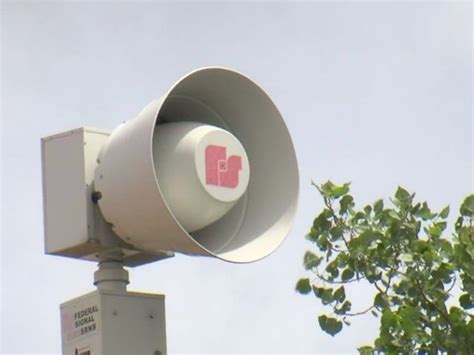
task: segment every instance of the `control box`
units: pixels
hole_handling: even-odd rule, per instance
[[[150,294],[109,290],[98,290],[67,302],[61,305],[62,355],[167,355],[166,341],[164,295]]]
[[[93,261],[98,261],[98,254],[111,248],[121,247],[124,255],[124,265],[129,266],[136,266],[175,255],[171,253],[146,252],[124,242],[113,233],[111,226],[104,219],[97,204],[94,200],[94,175],[100,150],[109,137],[111,132],[99,129],[84,127],[41,138],[42,158],[43,190],[45,247],[45,253]]]

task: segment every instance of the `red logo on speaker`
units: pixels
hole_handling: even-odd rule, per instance
[[[239,172],[242,168],[241,156],[233,155],[226,159],[226,147],[214,145],[210,145],[206,147],[205,153],[206,175],[206,184],[210,185],[214,185],[231,188],[235,188],[239,182]]]

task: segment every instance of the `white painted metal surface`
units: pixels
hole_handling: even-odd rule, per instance
[[[93,204],[91,198],[94,172],[97,165],[96,160],[98,153],[110,134],[106,131],[92,128],[81,128],[43,138],[42,143],[44,212],[45,246],[46,253],[61,254],[75,254],[81,257],[96,250],[90,241],[96,239],[93,234],[94,220]]]
[[[248,185],[250,172],[248,160],[244,149],[240,143],[230,132],[214,126],[191,122],[176,122],[156,126],[153,144],[154,167],[159,167],[156,171],[157,178],[169,208],[186,231],[191,232],[201,229],[223,217],[238,201],[244,194]],[[231,165],[222,159],[223,154],[233,158]],[[206,177],[206,163],[210,168]]]
[[[62,355],[167,355],[166,342],[164,295],[149,294],[108,290],[101,289],[67,302],[61,305]]]
[[[125,264],[133,266],[161,259],[173,255],[161,252],[150,254],[137,249],[125,243],[113,233],[110,226],[105,222],[97,205],[93,203],[92,196],[94,189],[94,173],[97,166],[97,158],[100,150],[108,138],[110,133],[104,130],[93,128],[80,128],[42,138],[43,197],[44,211],[45,253],[89,260],[98,261],[98,253],[120,245],[125,255]]]
[[[241,74],[224,68],[204,68],[193,72],[178,81],[164,97],[149,104],[136,118],[121,125],[112,134],[100,154],[100,162],[95,175],[96,190],[101,192],[100,207],[107,221],[113,225],[113,230],[124,240],[140,249],[152,251],[167,250],[190,254],[215,256],[230,262],[251,262],[267,256],[279,246],[287,235],[294,217],[298,194],[298,173],[296,157],[289,133],[279,112],[267,94],[254,82]],[[246,193],[227,214],[216,222],[192,234],[182,225],[167,204],[166,195],[157,176],[161,167],[155,165],[153,153],[155,128],[164,123],[191,121],[213,125],[229,131],[240,141],[246,151],[251,169],[251,174]]]

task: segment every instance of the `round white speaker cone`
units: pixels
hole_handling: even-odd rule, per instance
[[[245,194],[249,181],[250,173],[248,157],[242,145],[234,135],[227,131],[217,127],[194,122],[178,122],[156,125],[153,142],[153,155],[156,174],[160,188],[171,211],[175,217],[188,233],[204,228],[224,216],[237,202]]]

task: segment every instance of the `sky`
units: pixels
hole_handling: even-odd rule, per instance
[[[301,262],[305,250],[313,248],[304,237],[323,204],[310,181],[350,182],[358,206],[393,193],[400,184],[439,210],[449,203],[454,215],[463,197],[473,191],[472,47],[472,4],[468,2],[151,2],[79,2],[3,1],[1,11],[1,297],[1,325],[0,354],[59,354],[60,348],[59,304],[93,290],[95,263],[44,255],[40,138],[57,132],[87,126],[111,130],[123,121],[131,119],[150,101],[162,95],[179,77],[196,68],[215,65],[233,68],[256,80],[272,97],[283,116],[293,139],[299,164],[300,198],[294,225],[283,245],[271,256],[259,262],[243,265],[229,264],[213,258],[180,256],[130,270],[130,289],[165,294],[168,350],[170,354],[245,353],[354,353],[357,347],[372,342],[378,331],[377,320],[370,315],[357,319],[334,338],[320,331],[316,318],[323,308],[314,297],[297,295],[293,289],[297,278],[306,275]],[[360,310],[370,303],[371,291],[366,285],[357,285],[348,292]]]

